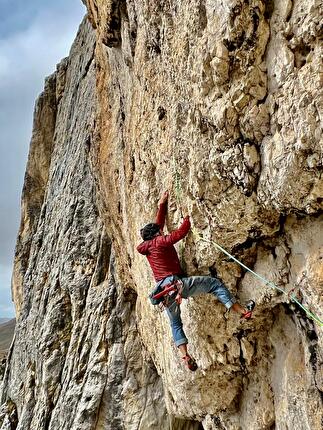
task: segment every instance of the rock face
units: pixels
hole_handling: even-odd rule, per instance
[[[322,417],[322,329],[288,299],[292,291],[301,303],[322,318],[323,254],[322,219],[322,138],[320,124],[321,103],[319,73],[322,47],[319,41],[320,1],[312,0],[238,1],[176,0],[153,2],[145,0],[87,0],[89,16],[84,20],[69,56],[46,81],[45,90],[36,103],[33,133],[23,194],[22,221],[17,244],[13,281],[13,294],[19,319],[4,378],[0,416],[0,429],[97,429],[126,430],[169,429],[320,429]],[[185,213],[190,213],[196,235],[190,234],[179,251],[188,274],[211,274],[220,277],[241,302],[252,296],[258,304],[252,321],[243,323],[234,315],[224,315],[224,308],[213,298],[202,296],[183,302],[182,315],[191,353],[195,356],[200,370],[191,374],[183,366],[172,341],[167,317],[152,307],[146,297],[154,282],[146,260],[136,252],[141,225],[154,220],[159,194],[167,187],[171,193],[167,223],[168,231],[176,227]],[[282,293],[265,285],[211,245],[218,242],[241,261],[278,285]]]

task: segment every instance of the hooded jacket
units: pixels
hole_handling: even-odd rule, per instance
[[[166,235],[159,235],[150,240],[143,241],[137,248],[138,252],[146,256],[153,272],[154,277],[157,282],[171,275],[181,275],[182,271],[177,253],[174,247],[174,244],[185,237],[189,231],[191,225],[188,215],[183,221],[179,228]],[[160,204],[156,219],[156,225],[157,223],[162,231],[164,226],[167,208],[167,201],[166,203]]]

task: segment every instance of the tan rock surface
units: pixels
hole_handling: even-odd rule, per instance
[[[35,121],[28,167],[31,173],[40,172],[48,181],[42,194],[43,202],[32,211],[25,210],[18,240],[16,265],[28,251],[28,257],[19,270],[19,279],[14,283],[15,289],[22,278],[19,294],[15,296],[19,314],[14,345],[8,357],[8,365],[4,376],[0,420],[0,429],[73,429],[104,428],[114,430],[127,424],[127,428],[159,428],[169,422],[164,403],[162,385],[153,365],[143,360],[140,339],[137,335],[134,311],[135,296],[129,293],[125,296],[114,277],[114,262],[111,252],[111,242],[105,232],[98,214],[94,179],[90,170],[88,155],[95,118],[94,34],[89,24],[83,22],[69,58],[50,79],[54,83],[65,68],[65,88],[47,85],[36,106],[36,118],[46,116],[46,100],[56,100],[57,106],[50,163],[42,164],[42,157],[32,155],[39,150],[39,141],[35,138],[46,131],[46,121]],[[34,188],[26,182],[23,194],[24,208],[35,197]],[[18,416],[18,425],[13,419]]]
[[[18,413],[18,429],[142,429],[285,429],[319,429],[322,416],[322,331],[287,296],[293,291],[299,301],[322,318],[322,136],[320,122],[322,106],[319,76],[322,45],[319,41],[319,0],[231,1],[188,0],[151,2],[147,0],[87,0],[90,21],[95,31],[84,23],[69,57],[49,80],[38,105],[27,172],[35,180],[24,188],[22,224],[18,240],[13,289],[19,317],[15,342],[6,372],[0,426],[8,420],[14,403]],[[167,317],[152,307],[146,297],[153,284],[147,261],[135,251],[141,226],[154,219],[159,194],[167,187],[171,192],[167,229],[174,229],[187,211],[191,216],[194,228],[205,240],[216,241],[257,272],[276,283],[286,294],[277,292],[248,273],[209,244],[190,233],[179,251],[189,274],[216,273],[242,302],[252,296],[258,303],[253,321],[243,323],[234,315],[224,315],[224,308],[215,299],[203,296],[187,300],[182,306],[183,323],[200,370],[190,374],[183,366],[172,341]]]

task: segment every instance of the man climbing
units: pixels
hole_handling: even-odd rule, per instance
[[[241,314],[243,318],[249,319],[251,317],[255,304],[252,300],[247,303],[246,309],[239,304],[220,280],[214,277],[206,276],[184,276],[174,244],[184,238],[188,233],[190,229],[190,221],[189,216],[186,216],[179,228],[166,235],[163,232],[167,210],[168,192],[167,190],[160,199],[156,222],[148,224],[141,229],[140,232],[143,241],[137,248],[138,252],[146,256],[153,272],[154,277],[157,283],[155,291],[162,291],[152,297],[162,296],[171,325],[173,337],[176,345],[182,354],[187,367],[193,371],[197,369],[197,365],[195,361],[187,352],[187,345],[188,341],[184,332],[183,327],[180,308],[181,298],[188,298],[203,293],[209,293],[214,295],[227,309],[231,309]],[[166,291],[170,292],[163,296]]]

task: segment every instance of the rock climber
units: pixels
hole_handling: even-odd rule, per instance
[[[183,360],[188,368],[193,371],[197,370],[197,365],[194,359],[188,354],[187,347],[188,340],[184,332],[183,327],[180,308],[181,298],[188,298],[203,293],[209,293],[214,295],[227,308],[241,314],[243,318],[247,319],[251,318],[255,303],[251,300],[246,304],[246,308],[240,305],[220,280],[215,277],[207,276],[187,276],[183,273],[174,244],[184,238],[188,233],[190,229],[190,221],[189,216],[186,216],[179,228],[166,235],[163,232],[167,210],[167,205],[169,194],[167,190],[163,194],[159,202],[158,212],[155,223],[150,223],[144,226],[140,231],[143,241],[137,248],[138,252],[146,256],[151,268],[157,284],[154,291],[165,291],[171,286],[175,286],[176,290],[176,295],[172,290],[164,299],[165,308],[169,318],[175,343],[182,355]]]

